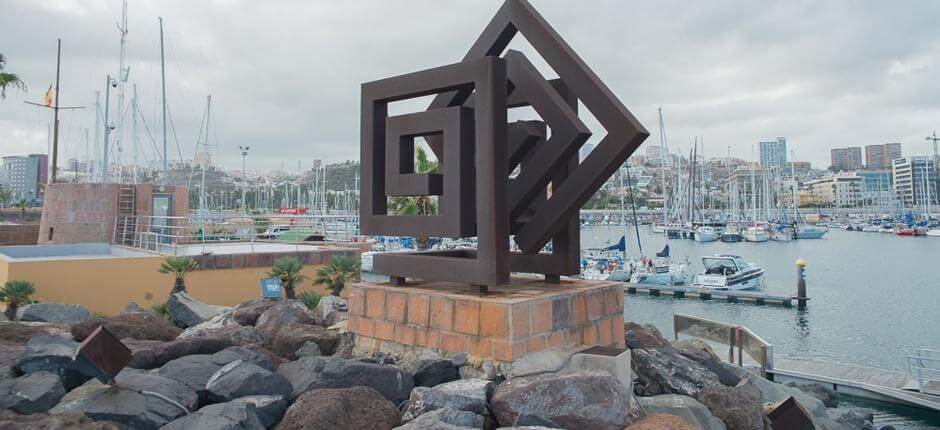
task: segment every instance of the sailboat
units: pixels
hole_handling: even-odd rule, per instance
[[[683,263],[674,263],[669,259],[670,247],[668,242],[662,251],[658,252],[655,259],[642,258],[638,263],[631,262],[631,273],[630,282],[637,284],[666,285],[683,285],[686,281],[686,269],[687,265]]]

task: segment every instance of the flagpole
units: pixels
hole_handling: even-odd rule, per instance
[[[58,117],[59,113],[59,92],[61,49],[61,37],[57,41],[57,63],[56,72],[55,95],[54,120],[53,145],[52,152],[52,162],[51,183],[55,183],[57,179],[57,168],[58,146],[59,125],[59,121]]]

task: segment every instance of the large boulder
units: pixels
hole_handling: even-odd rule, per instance
[[[234,346],[212,354],[200,354],[183,356],[168,362],[155,372],[160,375],[182,383],[197,393],[202,404],[211,401],[211,396],[206,386],[209,381],[221,368],[230,363],[237,361],[253,364],[269,371],[273,371],[275,367],[274,363],[264,354],[242,347]]]
[[[44,322],[65,324],[72,325],[90,319],[90,313],[85,307],[79,304],[39,303],[34,303],[19,308],[17,312],[17,320],[24,321]]]
[[[307,341],[294,353],[298,358],[309,357],[315,357],[322,356],[323,354],[317,343],[313,341]]]
[[[280,328],[267,344],[268,348],[274,353],[279,356],[292,361],[298,357],[296,353],[303,345],[309,342],[315,342],[323,354],[330,355],[334,352],[339,342],[338,335],[319,325],[306,324],[302,323],[290,323],[285,326]]]
[[[261,300],[253,300],[241,303],[233,309],[233,317],[240,325],[247,326],[254,326],[261,315],[269,308],[282,302],[275,300],[263,299]]]
[[[191,414],[179,418],[163,426],[160,430],[187,430],[191,429],[228,430],[262,430],[266,428],[259,418],[255,406],[250,403],[241,403],[230,402],[206,406]]]
[[[399,424],[400,414],[396,406],[372,388],[360,386],[355,387],[326,389],[315,389],[302,394],[287,411],[278,427],[279,430],[384,429],[391,429]]]
[[[195,392],[183,384],[156,374],[135,369],[125,369],[116,376],[117,387],[110,387],[93,380],[66,394],[57,406],[49,412],[53,414],[83,414],[92,419],[114,421],[130,428],[153,429],[158,428],[194,410],[197,404],[197,396]]]
[[[256,328],[263,338],[270,342],[281,329],[292,323],[309,324],[317,324],[317,321],[304,304],[295,300],[288,300],[286,301],[281,301],[267,308],[258,318],[255,325]]]
[[[595,371],[583,371],[570,373],[520,377],[508,380],[497,386],[491,400],[491,408],[498,422],[503,426],[522,425],[529,423],[551,423],[564,428],[621,429],[625,426],[630,408],[630,395],[622,383],[608,373]]]
[[[438,358],[427,358],[417,360],[414,366],[414,378],[416,386],[431,387],[459,379],[459,368],[454,366],[452,359]]]
[[[700,363],[686,357],[673,348],[667,346],[660,348],[643,348],[633,349],[631,363],[636,379],[634,386],[634,393],[643,396],[652,396],[662,394],[679,394],[691,397],[697,398],[702,389],[716,386],[723,386],[715,373]]]
[[[212,317],[196,325],[186,328],[179,336],[179,338],[186,338],[198,336],[227,329],[234,326],[238,327],[242,326],[233,318],[233,311],[226,311],[215,315]]]
[[[170,341],[176,339],[181,330],[162,317],[150,312],[129,312],[106,318],[94,318],[72,326],[71,333],[75,340],[82,341],[100,326],[103,326],[120,339],[129,338],[139,340],[151,340]]]
[[[218,314],[229,310],[229,307],[210,305],[199,301],[184,292],[180,292],[171,295],[166,304],[167,309],[171,322],[177,326],[183,328],[193,327],[210,319]]]
[[[14,410],[20,413],[33,413],[46,412],[57,404],[65,393],[65,389],[58,375],[44,371],[39,371],[14,379],[0,381],[0,408]]]
[[[328,295],[320,299],[317,306],[313,311],[313,315],[325,326],[331,326],[342,321],[347,319],[348,304],[347,300],[338,296]]]
[[[69,327],[65,325],[47,323],[29,322],[13,322],[5,321],[0,323],[0,346],[24,346],[32,337],[43,335],[52,335],[69,336]]]
[[[709,387],[702,390],[698,398],[713,414],[724,422],[728,430],[742,430],[761,429],[764,425],[764,414],[760,399],[746,390],[721,386],[719,387]]]
[[[293,389],[292,395],[296,397],[309,390],[323,388],[343,388],[359,386],[369,387],[374,389],[396,405],[407,399],[414,385],[413,378],[409,374],[394,366],[365,363],[354,360],[347,360],[336,357],[313,357],[300,359],[296,361],[283,364],[278,368],[278,372],[291,382]]]
[[[209,378],[206,384],[206,388],[213,399],[220,401],[229,401],[241,397],[252,395],[274,395],[287,396],[291,394],[292,387],[289,381],[279,374],[251,363],[240,360],[236,360],[225,365]]]
[[[487,409],[487,400],[495,384],[491,381],[478,379],[452,381],[432,387],[415,387],[411,392],[407,408],[402,417],[403,422],[409,421],[423,414],[434,410],[446,408],[472,412],[481,415],[485,414]]]
[[[0,409],[0,429],[9,430],[33,430],[37,429],[46,430],[122,430],[122,426],[117,423],[107,421],[97,421],[80,414],[69,414],[51,415],[42,413],[22,415],[11,410]]]
[[[695,430],[694,426],[684,419],[675,415],[660,413],[655,414],[651,414],[627,427],[623,430]],[[759,428],[754,430],[761,430]]]
[[[698,401],[690,397],[672,394],[667,394],[649,397],[638,397],[636,398],[640,406],[647,414],[665,414],[674,415],[680,417],[689,423],[695,430],[725,430],[726,426],[721,420],[714,416],[708,408]]]
[[[642,325],[637,323],[628,321],[624,323],[624,329],[626,342],[628,349],[647,348],[659,348],[669,343],[662,335],[656,327],[651,324]]]
[[[680,341],[671,343],[670,347],[674,348],[682,355],[702,365],[714,374],[723,385],[733,387],[737,385],[742,378],[737,372],[728,369],[728,365],[734,366],[733,364],[725,363],[716,355],[708,344],[703,341],[696,339],[687,339]]]
[[[214,337],[193,337],[167,342],[125,342],[132,351],[132,360],[127,366],[140,369],[150,369],[159,367],[175,359],[186,356],[200,354],[213,354],[233,346],[232,342],[226,338]]]
[[[833,408],[838,406],[838,394],[835,390],[820,384],[815,383],[801,384],[797,384],[793,382],[789,382],[783,385],[797,388],[806,394],[820,400],[828,408]]]
[[[810,413],[817,429],[838,429],[842,427],[836,422],[823,402],[795,387],[791,387],[770,381],[758,376],[751,376],[742,380],[736,388],[750,392],[759,397],[762,403],[779,403],[791,396]]]
[[[78,343],[62,336],[50,335],[41,335],[33,338],[27,343],[25,352],[16,364],[17,370],[24,374],[42,371],[46,371],[56,374],[61,380],[66,390],[70,390],[88,380],[90,376],[82,375],[76,367],[73,358],[78,347]]]
[[[286,398],[282,396],[254,395],[239,398],[226,403],[233,404],[250,404],[254,406],[256,414],[264,427],[269,428],[273,427],[283,416],[288,407],[288,403]]]
[[[862,430],[873,430],[874,428],[872,411],[864,408],[841,408],[828,411],[830,415],[836,423],[846,428]]]
[[[398,430],[456,430],[479,429],[484,428],[485,419],[481,416],[471,412],[459,410],[451,408],[442,408],[422,415],[410,421],[404,425],[396,428]],[[533,427],[522,427],[530,429]]]

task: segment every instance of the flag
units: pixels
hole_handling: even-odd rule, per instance
[[[668,243],[663,249],[661,252],[656,253],[656,256],[659,257],[669,257],[669,253],[670,249]]]
[[[45,106],[50,107],[51,107],[53,100],[53,88],[51,83],[44,95],[44,102]]]

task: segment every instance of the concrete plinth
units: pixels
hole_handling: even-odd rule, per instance
[[[356,335],[359,347],[378,350],[387,342],[407,347],[436,349],[448,353],[465,352],[472,358],[510,362],[539,351],[583,345],[624,347],[623,316],[623,292],[619,283],[611,282],[563,279],[559,284],[542,282],[541,278],[514,276],[511,284],[490,289],[490,294],[480,297],[470,285],[441,282],[410,282],[403,286],[365,282],[349,285],[349,318],[346,329]]]

